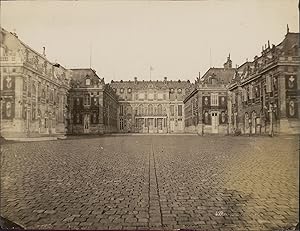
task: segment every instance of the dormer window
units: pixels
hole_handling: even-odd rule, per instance
[[[122,87],[120,90],[120,93],[124,93],[124,89]]]
[[[131,88],[128,88],[128,93],[131,93],[132,92]]]
[[[182,90],[180,87],[177,91],[178,91],[179,94],[180,92],[181,94]]]
[[[85,82],[86,86],[90,86],[91,82],[91,81],[88,77]]]

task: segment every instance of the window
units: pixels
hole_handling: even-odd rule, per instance
[[[86,80],[86,84],[88,87],[91,83],[91,81],[88,77]]]
[[[153,100],[154,96],[153,93],[149,93],[148,98],[149,100]]]
[[[174,105],[171,105],[170,108],[170,112],[171,116],[174,116]]]
[[[153,115],[153,106],[154,105],[150,104],[148,106],[148,111],[149,115]]]
[[[138,98],[139,99],[141,100],[144,99],[145,94],[143,93],[139,93]]]
[[[218,106],[218,93],[211,93],[211,106]]]
[[[32,91],[33,95],[36,95],[36,87],[34,83],[33,83],[32,87]]]
[[[120,105],[120,115],[123,115],[124,111],[123,109],[123,105]]]
[[[98,98],[97,97],[93,97],[93,102],[94,106],[97,106],[98,102]]]
[[[79,124],[80,122],[80,116],[77,112],[76,117],[76,123]]]
[[[132,92],[131,88],[128,88],[127,92],[130,93]]]
[[[85,96],[85,105],[90,105],[90,96],[91,95],[87,94]]]
[[[120,130],[123,130],[124,128],[124,123],[123,119],[120,119]]]
[[[158,110],[157,108],[158,111],[158,115],[162,115],[162,105],[160,103],[158,106]]]
[[[93,123],[96,124],[97,122],[97,113],[93,113]]]
[[[178,90],[179,95],[180,94],[182,93],[182,89],[180,87]]]
[[[120,93],[124,93],[124,89],[122,87],[120,90]]]
[[[160,100],[164,99],[163,98],[163,94],[162,93],[158,93],[157,95],[157,99]]]
[[[50,101],[53,101],[53,90],[51,88],[50,93]]]
[[[178,105],[178,116],[182,116],[182,105]]]
[[[271,92],[272,90],[272,82],[271,75],[267,75],[269,76],[266,76],[266,92]]]

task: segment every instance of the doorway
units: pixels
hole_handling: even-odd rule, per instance
[[[90,131],[90,115],[89,114],[85,114],[84,117],[84,133],[89,133]]]
[[[218,118],[218,114],[217,112],[213,112],[211,113],[212,123],[212,133],[218,133],[218,124],[219,126]]]

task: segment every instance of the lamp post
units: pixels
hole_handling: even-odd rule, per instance
[[[248,119],[249,129],[249,138],[251,136],[252,130],[252,119],[250,118]]]

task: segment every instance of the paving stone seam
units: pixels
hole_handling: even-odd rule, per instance
[[[148,159],[148,213],[149,217],[148,222],[148,227],[150,227],[150,200],[151,184],[151,171],[150,173],[151,167],[151,152],[149,152]],[[151,147],[152,149],[152,146]]]
[[[156,191],[158,198],[159,212],[160,210],[161,225],[163,229],[164,226],[163,217],[162,213],[162,209],[160,199],[161,198],[160,195],[158,181],[156,166],[156,162],[155,157],[153,146],[153,140],[151,140],[151,149],[153,165],[155,180],[156,185],[155,185],[156,187]]]

